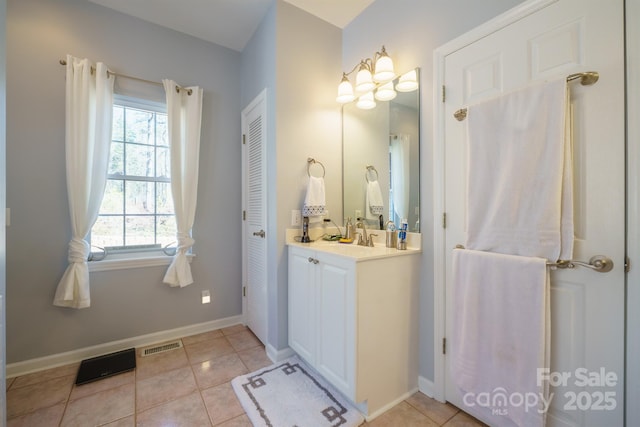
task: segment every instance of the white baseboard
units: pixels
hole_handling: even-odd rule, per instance
[[[142,347],[165,341],[171,340],[239,324],[245,324],[243,315],[238,315],[212,321],[149,334],[106,343],[48,356],[27,360],[6,365],[6,377],[10,378],[81,361],[85,359],[102,355],[134,347]]]
[[[426,395],[431,398],[434,398],[435,392],[434,394],[435,386],[434,382],[424,377],[420,376],[419,375],[418,382],[418,388],[420,392]]]
[[[376,418],[397,405],[410,397],[418,391],[418,389],[414,389],[402,395],[393,401],[390,402],[372,413],[365,416],[366,422],[369,422]],[[362,408],[361,411],[362,413]]]
[[[288,358],[296,354],[292,349],[288,347],[284,349],[280,350],[275,349],[274,347],[269,344],[265,345],[266,353],[269,358],[273,363],[277,363]]]

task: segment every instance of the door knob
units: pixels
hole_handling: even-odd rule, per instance
[[[257,232],[253,232],[253,235],[256,236],[263,238],[265,237],[265,231],[263,230],[261,230]]]
[[[577,266],[585,267],[593,270],[599,272],[604,273],[608,272],[612,270],[614,266],[613,260],[606,256],[602,255],[596,255],[591,258],[588,262],[572,260],[563,260],[548,265],[564,269],[571,269]]]

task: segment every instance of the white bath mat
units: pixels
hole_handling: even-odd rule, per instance
[[[364,420],[363,415],[343,398],[340,394],[321,377],[295,356],[284,361],[245,375],[232,379],[232,385],[237,396],[254,426],[288,427],[293,426],[359,426]]]

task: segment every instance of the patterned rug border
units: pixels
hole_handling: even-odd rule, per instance
[[[343,397],[316,372],[307,366],[299,357],[295,356],[283,361],[247,374],[237,377],[232,380],[233,389],[254,426],[260,426],[275,427],[267,413],[268,409],[264,402],[259,402],[252,389],[256,389],[267,384],[263,377],[276,371],[281,370],[283,374],[288,375],[300,373],[310,380],[326,397],[332,404],[320,412],[324,416],[327,426],[357,426],[364,422],[364,416],[354,407],[345,401]],[[349,420],[354,416],[345,416],[356,414],[355,420]]]

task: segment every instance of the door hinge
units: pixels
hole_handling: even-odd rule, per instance
[[[631,264],[630,259],[631,258],[627,257],[625,259],[625,272],[630,272]]]
[[[442,353],[445,354],[446,354],[446,338],[445,336],[442,340]]]
[[[445,85],[442,85],[442,103],[445,103],[446,95],[446,89]]]
[[[443,212],[442,223],[443,228],[446,228],[447,222],[446,215],[446,211],[444,214]]]
[[[242,214],[242,218],[244,222],[246,219],[246,210],[243,210]]]
[[[246,134],[243,134],[242,137],[242,143],[243,145],[246,144]]]
[[[243,286],[243,292],[242,290],[243,297],[246,297],[246,286]]]

